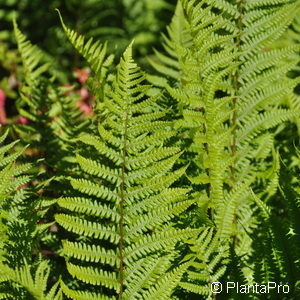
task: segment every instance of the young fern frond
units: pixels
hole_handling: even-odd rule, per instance
[[[161,119],[165,114],[154,106],[157,96],[146,96],[151,87],[147,84],[145,75],[132,59],[131,44],[125,52],[117,68],[117,74],[113,77],[111,85],[107,86],[104,101],[98,104],[101,112],[97,136],[83,135],[77,139],[82,148],[91,147],[88,155],[78,154],[76,159],[85,175],[81,178],[70,178],[71,186],[81,197],[66,196],[58,199],[58,204],[67,212],[55,215],[57,222],[68,231],[84,236],[86,241],[69,240],[63,243],[62,253],[67,259],[67,266],[69,273],[80,281],[99,288],[92,288],[92,293],[81,290],[72,290],[63,283],[63,292],[73,299],[87,299],[92,296],[96,299],[106,299],[104,291],[109,289],[112,299],[169,299],[187,266],[185,263],[177,269],[170,267],[176,253],[174,247],[179,241],[193,236],[198,230],[186,228],[182,229],[172,227],[171,219],[185,211],[193,203],[185,197],[188,189],[170,188],[185,173],[185,167],[172,172],[173,166],[180,154],[179,147],[164,147],[165,142],[175,133],[169,129],[170,123]],[[157,260],[161,261],[161,265],[156,264]],[[164,290],[167,283],[169,290]],[[97,266],[91,262],[98,262]]]

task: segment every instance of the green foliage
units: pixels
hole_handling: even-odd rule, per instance
[[[87,83],[92,112],[84,116],[78,107],[78,100],[71,87],[61,86],[64,74],[40,49],[27,40],[14,21],[14,31],[23,66],[16,109],[28,122],[9,126],[12,140],[0,148],[1,211],[0,234],[0,299],[167,299],[295,299],[299,298],[299,255],[300,251],[299,202],[299,119],[299,1],[293,0],[200,0],[178,0],[172,21],[163,35],[162,47],[149,57],[146,67],[152,66],[153,74],[144,73],[133,58],[133,45],[143,54],[162,25],[158,22],[153,25],[152,18],[159,10],[169,8],[166,1],[115,1],[104,7],[104,1],[81,3],[82,10],[92,3],[96,10],[85,15],[88,20],[100,6],[104,13],[98,19],[125,12],[126,19],[120,19],[124,32],[113,30],[115,19],[109,22],[111,33],[105,27],[93,32],[95,36],[109,37],[112,42],[119,34],[123,40],[114,52],[115,56],[132,37],[137,37],[128,45],[116,67],[109,44],[78,32],[90,23],[75,24],[75,31],[66,25],[68,19],[59,15],[65,39],[86,62],[91,71]],[[275,290],[266,294],[253,293],[240,295],[236,290],[214,294],[210,286],[216,281],[224,285],[229,281],[245,285],[274,283],[289,286],[289,294],[278,294]],[[68,4],[70,8],[76,4],[75,0]],[[147,6],[147,14],[139,16]],[[0,139],[2,143],[7,136],[7,132]]]
[[[161,119],[166,113],[154,110],[154,105],[159,95],[147,96],[151,87],[145,82],[145,76],[139,69],[132,59],[131,45],[125,52],[117,68],[117,73],[112,79],[112,83],[106,86],[104,100],[99,106],[99,111],[98,136],[84,135],[77,139],[87,147],[92,146],[94,150],[94,158],[77,155],[77,161],[86,176],[81,178],[70,178],[70,183],[78,196],[59,198],[58,204],[69,211],[67,214],[56,214],[56,220],[65,229],[86,238],[83,242],[64,241],[62,253],[68,258],[67,267],[71,275],[88,284],[101,286],[100,293],[93,298],[101,298],[101,294],[105,295],[105,288],[113,290],[111,297],[119,295],[122,299],[136,299],[141,297],[148,299],[168,299],[173,289],[184,270],[182,266],[177,269],[170,267],[175,253],[174,246],[178,241],[193,236],[195,229],[177,229],[171,226],[170,220],[188,208],[194,202],[186,199],[187,189],[170,187],[184,174],[185,168],[174,171],[170,171],[180,153],[178,147],[164,147],[165,140],[174,135],[174,131],[168,130],[169,123]],[[92,294],[80,291],[70,291],[64,287],[65,294],[76,300],[81,295],[92,298]],[[162,288],[162,284],[168,285],[168,289]],[[93,265],[97,261],[98,267]]]
[[[47,201],[43,201],[36,196],[36,192],[43,187],[40,185],[29,187],[32,176],[28,173],[32,168],[31,164],[27,163],[21,164],[16,161],[21,156],[25,149],[11,151],[19,141],[12,142],[5,145],[2,145],[8,134],[8,130],[0,138],[1,147],[0,150],[0,175],[1,181],[0,200],[1,210],[0,229],[1,227],[0,236],[1,249],[0,258],[0,295],[1,299],[29,299],[29,294],[34,295],[36,299],[59,299],[54,297],[57,286],[52,289],[47,298],[42,296],[46,288],[47,279],[50,270],[45,261],[39,264],[36,271],[35,283],[33,284],[29,265],[34,262],[32,254],[37,246],[37,240],[41,238],[42,232],[52,224],[46,224],[38,225],[37,223],[43,216],[48,208]]]
[[[76,98],[72,95],[68,95],[68,88],[52,84],[56,80],[55,73],[50,67],[50,63],[43,61],[43,54],[40,49],[30,43],[26,38],[19,30],[16,23],[14,23],[15,34],[24,67],[24,84],[20,86],[20,98],[17,103],[17,108],[21,116],[29,120],[29,124],[15,125],[14,129],[18,135],[22,136],[22,141],[30,142],[32,148],[38,147],[41,155],[46,158],[45,163],[45,168],[50,169],[56,168],[63,172],[69,168],[72,161],[69,154],[72,148],[72,144],[71,140],[82,130],[92,123],[88,120],[81,118],[81,112],[75,105]],[[56,175],[61,175],[57,171]]]
[[[203,263],[203,248],[196,251],[191,247],[190,259],[194,260],[188,278],[188,282],[183,282],[181,286],[192,292],[210,296],[210,291],[206,284],[211,278],[220,280],[217,274],[223,274],[222,260],[226,260],[229,254],[230,245],[234,244],[234,251],[243,262],[243,272],[250,283],[253,277],[249,266],[246,267],[245,259],[249,256],[252,240],[249,236],[257,226],[258,221],[254,213],[251,188],[265,201],[276,193],[278,185],[279,159],[274,147],[274,137],[279,133],[272,129],[285,121],[298,118],[300,110],[294,105],[291,110],[286,108],[286,99],[294,99],[294,89],[299,82],[299,78],[289,78],[285,75],[296,65],[299,59],[294,55],[299,49],[298,45],[289,45],[275,49],[269,49],[292,22],[299,6],[299,1],[275,1],[266,3],[251,1],[181,1],[168,31],[170,37],[164,38],[164,47],[167,52],[167,56],[157,52],[157,61],[151,61],[153,68],[169,77],[168,83],[164,77],[161,81],[163,89],[167,91],[177,114],[174,126],[179,132],[178,142],[187,150],[185,161],[194,161],[187,171],[188,177],[198,193],[196,197],[201,209],[205,209],[213,223],[215,238],[208,242],[207,254],[217,252],[210,258],[208,254]],[[202,235],[194,245],[206,244]],[[152,77],[152,82],[161,86],[158,78]],[[206,267],[211,264],[220,264],[217,269]],[[199,280],[205,283],[202,287]]]
[[[248,263],[254,267],[254,281],[266,282],[270,281],[283,283],[288,281],[289,285],[291,298],[298,298],[300,294],[299,283],[299,274],[300,270],[298,253],[300,249],[299,230],[299,215],[300,211],[299,200],[299,176],[295,175],[299,173],[299,165],[292,169],[293,174],[298,180],[291,185],[287,185],[284,177],[280,176],[281,191],[279,200],[277,197],[270,198],[272,201],[268,207],[257,198],[254,199],[258,205],[259,209],[258,213],[262,226],[254,231],[255,238],[253,244],[254,251],[258,255],[252,258]],[[276,209],[274,203],[282,209]],[[276,298],[276,292],[271,296]]]
[[[0,10],[0,17],[2,24],[0,31],[0,39],[6,42],[10,47],[13,46],[13,37],[10,33],[13,17],[17,18],[20,25],[26,34],[30,34],[33,41],[38,44],[45,51],[47,56],[59,57],[59,62],[67,68],[73,67],[74,62],[79,63],[78,57],[72,50],[71,46],[63,42],[65,37],[62,29],[57,20],[54,9],[59,9],[63,14],[67,24],[75,24],[77,32],[84,32],[86,36],[110,41],[109,46],[110,51],[121,53],[132,39],[136,38],[139,56],[149,54],[153,45],[158,45],[159,41],[159,34],[170,19],[174,4],[174,0],[143,0],[139,1],[123,0],[115,0],[111,1],[99,0],[86,0],[84,1],[72,0],[67,1],[57,0],[46,2],[42,7],[39,0],[2,0]],[[43,19],[42,23],[39,21]]]
[[[1,162],[0,163],[1,169],[0,173],[1,181],[0,203],[1,207],[1,256],[0,261],[3,262],[8,260],[8,263],[12,265],[19,265],[22,261],[22,256],[24,255],[30,258],[30,244],[24,244],[25,241],[31,238],[32,228],[32,223],[35,220],[23,219],[30,209],[28,206],[28,199],[29,193],[21,187],[27,184],[30,180],[30,176],[24,173],[31,168],[30,164],[15,165],[16,163],[16,159],[22,154],[23,149],[11,154],[6,153],[13,148],[17,141],[4,145],[2,144],[6,138],[8,131],[0,137],[1,144],[0,155]],[[17,232],[11,229],[14,228],[20,228]],[[25,227],[24,230],[19,230]]]
[[[12,269],[2,264],[0,274],[1,278],[6,278],[14,282],[14,284],[23,288],[29,293],[26,295],[27,299],[31,298],[35,299],[48,300],[58,300],[62,299],[62,294],[59,288],[59,281],[54,285],[48,293],[46,292],[47,286],[47,282],[50,271],[50,268],[46,261],[41,261],[38,265],[34,277],[32,276],[30,267],[27,263],[19,269]],[[18,291],[19,294],[16,294],[16,298],[20,297],[20,291]],[[5,297],[10,297],[10,295],[6,293]]]

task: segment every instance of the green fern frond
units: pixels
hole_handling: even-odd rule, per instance
[[[219,282],[226,270],[226,266],[228,262],[229,250],[226,240],[219,239],[219,234],[214,233],[214,228],[206,228],[200,235],[197,240],[193,241],[192,240],[191,253],[184,258],[191,263],[188,271],[186,280],[182,280],[180,284],[181,287],[193,293],[200,294],[207,297],[212,295],[210,284],[214,282]]]
[[[99,41],[94,42],[92,37],[85,44],[85,38],[81,35],[78,34],[74,31],[70,29],[65,25],[62,17],[59,10],[56,9],[59,15],[60,20],[63,28],[67,36],[72,44],[76,49],[86,60],[89,64],[96,76],[98,76],[101,67],[108,67],[111,62],[112,62],[113,56],[109,56],[109,58],[106,58],[106,45],[103,46]]]
[[[16,165],[16,159],[23,153],[24,149],[12,152],[12,154],[6,153],[15,146],[18,141],[10,143],[4,146],[2,144],[7,137],[8,131],[6,131],[0,138],[1,143],[0,148],[0,177],[1,181],[0,194],[1,221],[0,219],[1,236],[0,240],[1,246],[0,262],[5,261],[8,249],[6,247],[10,248],[10,246],[19,248],[17,244],[13,245],[13,240],[11,245],[10,245],[9,236],[13,233],[9,230],[13,228],[16,222],[14,218],[20,216],[22,213],[23,200],[27,201],[28,193],[21,191],[15,191],[20,187],[27,184],[32,178],[28,175],[23,175],[32,167],[30,164]],[[15,253],[17,255],[11,254],[11,259],[14,261],[19,254]],[[23,250],[28,251],[28,246]],[[13,262],[17,264],[22,262]],[[10,260],[9,263],[14,264]],[[10,207],[7,205],[10,204]]]
[[[61,23],[66,35],[74,47],[83,57],[88,63],[90,67],[94,74],[93,75],[94,80],[91,85],[93,92],[98,95],[102,100],[103,94],[103,83],[107,74],[108,68],[113,62],[114,56],[112,55],[107,56],[107,43],[103,44],[99,41],[95,41],[91,37],[87,42],[84,36],[80,35],[73,30],[68,28],[65,24],[61,15],[60,11],[57,9]]]
[[[39,78],[41,74],[48,70],[50,65],[49,63],[45,63],[41,65],[41,60],[42,62],[43,55],[42,51],[35,46],[31,44],[19,29],[17,25],[16,20],[14,20],[14,30],[16,38],[18,44],[18,48],[21,54],[25,73],[25,80],[28,85],[32,84],[35,80]]]
[[[179,131],[177,143],[188,150],[183,161],[192,161],[187,171],[188,177],[199,194],[206,202],[205,211],[215,226],[214,241],[227,249],[232,242],[236,252],[243,257],[243,263],[253,254],[246,251],[252,242],[249,235],[256,231],[258,221],[255,215],[250,189],[260,190],[264,198],[269,198],[278,190],[278,158],[273,151],[276,133],[273,129],[287,121],[296,120],[300,109],[286,109],[286,102],[299,82],[299,78],[290,79],[287,75],[298,62],[295,54],[300,48],[296,45],[288,45],[272,49],[271,44],[281,36],[291,23],[300,5],[297,1],[218,1],[202,0],[204,1],[182,0],[177,8],[176,22],[183,24],[185,35],[190,41],[184,45],[173,33],[166,41],[166,54],[159,54],[158,58],[163,64],[163,68],[152,63],[159,73],[164,72],[173,79],[161,85],[168,93],[176,115],[173,128]],[[208,286],[199,286],[190,282],[185,282],[186,288],[191,292],[210,295]],[[188,275],[191,279],[202,275],[199,267]],[[248,272],[247,279],[252,270],[242,267],[243,272]],[[224,264],[220,277],[226,271],[226,258]],[[208,275],[202,277],[208,279]]]
[[[166,75],[175,80],[179,82],[181,77],[180,66],[180,54],[181,48],[185,48],[190,46],[191,42],[191,38],[189,33],[186,27],[186,22],[184,17],[184,13],[180,1],[178,1],[173,18],[171,24],[167,27],[167,31],[168,35],[163,35],[163,45],[166,55],[156,50],[155,51],[155,58],[149,58],[149,62],[155,70],[164,75]],[[158,85],[165,85],[161,83],[166,82],[166,79],[161,76],[157,78],[150,75],[149,80]]]
[[[146,299],[152,300],[159,299],[165,300],[170,299],[174,289],[177,286],[180,279],[186,270],[188,266],[188,263],[184,264],[182,264],[171,272],[168,273],[163,276],[158,283],[150,287],[149,291],[143,293],[143,298]]]
[[[47,261],[41,261],[36,269],[34,277],[32,276],[30,267],[27,263],[22,267],[16,270],[10,268],[6,265],[1,265],[1,270],[10,280],[26,289],[29,293],[34,299],[41,300],[62,300],[62,293],[59,288],[58,283],[54,285],[47,294],[47,282],[50,272],[50,268]]]
[[[56,202],[68,212],[56,214],[56,221],[67,230],[88,239],[80,241],[65,241],[61,253],[68,258],[67,267],[71,275],[80,281],[109,289],[112,295],[127,299],[137,298],[150,299],[165,299],[164,282],[169,284],[168,295],[172,294],[186,267],[172,270],[171,263],[175,254],[174,245],[197,234],[198,229],[180,229],[172,227],[171,221],[190,207],[194,202],[186,199],[187,189],[169,188],[185,174],[185,167],[172,171],[174,165],[181,154],[179,147],[166,147],[165,143],[174,133],[170,128],[170,123],[163,120],[165,112],[153,105],[158,96],[147,96],[151,86],[146,83],[146,76],[132,60],[132,44],[125,52],[117,68],[117,75],[112,77],[112,84],[107,84],[105,97],[99,105],[101,122],[98,127],[98,136],[85,134],[75,139],[86,147],[92,146],[93,152],[88,155],[77,154],[76,159],[84,175],[80,178],[69,178],[73,189],[81,194],[77,197],[62,197]],[[62,289],[71,297],[80,299],[90,295],[83,290],[73,291],[66,287]],[[144,283],[147,277],[156,284]],[[162,262],[161,266],[154,264],[158,259]],[[95,294],[96,298],[102,299],[100,294]],[[139,269],[140,276],[136,276]],[[79,262],[85,262],[84,266]],[[107,247],[102,246],[105,242]],[[90,238],[92,243],[88,244]],[[93,265],[97,261],[97,266]]]
[[[72,145],[71,141],[80,131],[84,131],[91,122],[82,118],[82,113],[74,103],[79,100],[74,98],[74,94],[68,95],[66,88],[56,86],[55,79],[52,75],[51,69],[44,61],[42,52],[27,39],[18,28],[16,22],[14,23],[15,34],[24,69],[24,81],[20,88],[20,99],[18,99],[16,106],[20,115],[28,119],[29,124],[23,125],[14,125],[14,129],[23,142],[30,142],[32,148],[36,148],[40,149],[38,155],[42,154],[46,157],[45,162],[45,169],[55,168],[59,170],[59,173],[63,173],[69,169],[74,167],[69,153],[72,149]]]

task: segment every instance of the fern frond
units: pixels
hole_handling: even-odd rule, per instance
[[[287,73],[291,71],[298,62],[295,53],[300,50],[297,45],[282,46],[272,49],[271,44],[281,36],[291,23],[299,8],[299,1],[210,1],[182,0],[177,8],[176,22],[183,24],[185,35],[190,41],[184,45],[173,33],[166,41],[167,46],[165,54],[158,54],[158,59],[163,63],[163,67],[152,63],[159,73],[164,72],[173,79],[160,85],[168,91],[169,102],[175,109],[176,120],[173,126],[178,132],[177,144],[183,146],[187,151],[183,161],[192,161],[186,172],[200,198],[198,202],[205,201],[204,212],[215,226],[207,237],[203,236],[199,238],[207,241],[207,245],[211,245],[212,257],[206,257],[208,266],[214,260],[221,268],[205,273],[201,264],[196,265],[204,250],[198,247],[188,259],[193,261],[194,267],[188,274],[189,281],[183,283],[188,291],[209,296],[211,292],[208,285],[198,283],[217,273],[220,277],[225,273],[227,262],[226,256],[218,257],[218,246],[223,249],[229,249],[232,242],[235,253],[243,256],[244,263],[253,253],[247,251],[251,246],[252,241],[250,235],[256,231],[258,219],[256,218],[250,190],[260,190],[264,198],[269,198],[278,190],[278,159],[273,150],[277,131],[273,130],[284,122],[298,119],[299,111],[294,104],[291,110],[286,108],[287,99],[292,99],[293,91],[299,83],[299,78],[288,78]],[[247,278],[252,270],[242,267],[243,272],[248,272]]]
[[[103,82],[106,76],[109,66],[113,63],[114,56],[112,55],[107,56],[107,45],[103,44],[99,41],[94,41],[92,37],[86,42],[85,37],[79,34],[73,30],[67,27],[64,22],[59,10],[57,10],[61,23],[66,35],[71,43],[75,48],[83,57],[88,63],[90,67],[94,74],[93,78],[95,79],[91,86],[95,93],[99,96],[103,97]]]
[[[180,286],[188,291],[206,296],[211,296],[212,292],[210,286],[211,283],[220,281],[220,279],[224,274],[226,270],[226,266],[228,262],[229,250],[226,240],[219,239],[219,234],[214,233],[214,228],[206,228],[200,235],[196,241],[193,241],[191,248],[192,253],[187,255],[184,259],[190,261],[190,266],[187,275],[187,280],[181,281]]]
[[[162,279],[156,284],[152,286],[151,287],[148,292],[144,292],[143,295],[144,299],[154,300],[157,299],[165,300],[170,299],[171,296],[175,287],[177,286],[179,281],[183,274],[186,270],[188,266],[187,262],[186,264],[182,264],[171,272],[162,277]]]
[[[81,178],[69,177],[72,188],[81,194],[76,197],[71,195],[60,198],[57,203],[68,212],[56,214],[56,221],[67,230],[83,237],[80,241],[64,241],[61,253],[68,258],[67,265],[69,273],[79,281],[109,289],[114,298],[118,296],[124,299],[155,297],[155,299],[165,299],[163,291],[164,282],[169,284],[167,296],[172,294],[185,269],[183,266],[173,270],[171,264],[176,252],[174,248],[176,244],[197,234],[200,230],[191,228],[181,229],[172,227],[172,220],[191,206],[193,202],[186,199],[188,190],[170,187],[185,174],[186,167],[172,171],[173,167],[181,154],[179,147],[168,147],[164,144],[176,132],[169,129],[171,123],[164,120],[166,113],[155,104],[159,96],[148,96],[151,87],[146,80],[146,76],[132,59],[132,44],[125,51],[117,68],[117,74],[113,76],[111,84],[106,83],[106,90],[103,102],[99,104],[99,116],[98,135],[84,134],[75,139],[84,147],[92,146],[92,152],[87,153],[80,147],[76,159],[82,171]],[[64,292],[75,299],[83,299],[92,295],[101,300],[102,294],[89,294],[83,290],[73,291],[63,285]],[[91,56],[88,61],[93,61],[93,54],[87,51],[86,55]],[[157,259],[163,262],[159,267],[156,263]],[[146,283],[146,277],[151,281]]]
[[[167,28],[168,36],[163,35],[163,47],[167,54],[166,55],[156,50],[155,51],[155,56],[153,59],[149,57],[149,61],[153,68],[160,73],[166,75],[175,80],[179,82],[181,77],[180,66],[180,54],[181,48],[189,47],[191,43],[191,38],[186,26],[186,21],[184,17],[184,14],[181,3],[182,2],[178,1],[171,23]],[[150,76],[149,80],[158,85],[164,85],[163,83],[167,80],[161,76],[157,78]]]
[[[47,282],[50,272],[50,268],[47,261],[41,261],[38,265],[37,269],[36,269],[34,277],[32,276],[30,267],[27,263],[22,267],[16,270],[12,269],[5,265],[1,265],[1,272],[5,273],[10,280],[16,283],[26,289],[30,294],[32,296],[36,299],[47,300],[62,300],[62,291],[58,288],[58,284],[54,285],[47,294]]]
[[[76,108],[74,96],[66,94],[66,89],[55,86],[55,82],[48,65],[43,63],[43,54],[37,47],[31,44],[21,32],[18,28],[16,22],[14,24],[15,34],[24,67],[24,82],[20,87],[20,93],[21,97],[17,102],[17,108],[21,116],[28,119],[30,124],[24,125],[15,125],[14,129],[21,138],[22,142],[30,142],[32,148],[36,148],[40,149],[38,155],[42,154],[46,157],[45,162],[45,168],[49,169],[52,167],[58,169],[60,173],[64,173],[65,170],[72,169],[73,165],[69,154],[72,147],[71,139],[81,131],[86,129],[90,122],[81,118],[81,112],[77,106]]]
[[[17,25],[16,20],[14,20],[14,30],[18,45],[18,48],[21,54],[25,71],[25,80],[28,85],[33,84],[33,82],[39,78],[41,74],[48,70],[50,65],[49,63],[45,63],[41,65],[41,60],[42,62],[43,55],[42,51],[35,46],[31,44],[19,29]]]

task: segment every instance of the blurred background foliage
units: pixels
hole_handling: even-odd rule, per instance
[[[58,77],[62,84],[77,84],[77,91],[82,87],[78,72],[85,67],[80,57],[72,48],[63,32],[55,7],[60,10],[67,25],[88,37],[93,37],[102,41],[107,41],[109,52],[115,53],[116,60],[133,38],[135,42],[135,57],[141,65],[145,65],[146,57],[152,54],[152,47],[159,48],[161,32],[165,30],[166,25],[170,22],[176,1],[172,0],[70,0],[0,0],[0,124],[15,122],[17,117],[12,100],[17,98],[17,88],[22,76],[20,59],[12,29],[12,20],[15,14],[20,28],[25,35],[44,52],[44,60],[50,60],[58,73]]]
[[[122,53],[126,45],[134,38],[137,51],[136,55],[143,55],[144,56],[150,52],[152,47],[158,45],[160,33],[170,21],[176,0],[113,0],[109,1],[105,0],[55,0],[51,1],[31,0],[0,0],[0,20],[1,24],[0,37],[1,43],[8,43],[10,47],[14,45],[14,38],[11,33],[12,31],[12,19],[15,11],[18,23],[23,32],[28,35],[31,41],[49,54],[56,57],[62,65],[66,67],[78,62],[78,57],[74,53],[69,43],[66,43],[66,38],[62,30],[57,14],[54,9],[58,8],[61,12],[66,23],[78,32],[83,33],[88,37],[92,36],[101,40],[108,40],[111,51]]]

